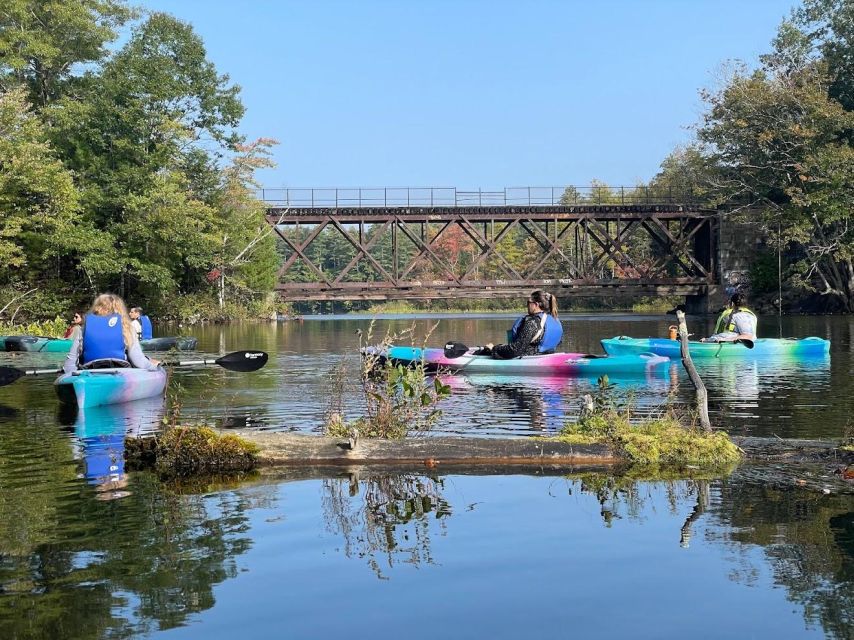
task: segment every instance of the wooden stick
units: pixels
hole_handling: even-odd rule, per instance
[[[685,315],[683,311],[677,310],[677,317],[679,326],[680,351],[683,364],[696,391],[696,400],[701,426],[704,431],[711,432],[711,426],[708,413],[707,391],[703,382],[696,370],[693,364],[690,354],[688,340],[688,333],[685,319]]]

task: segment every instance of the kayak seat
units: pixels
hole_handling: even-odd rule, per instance
[[[130,361],[108,358],[98,359],[85,364],[80,367],[81,370],[93,370],[119,368],[130,368],[131,366]]]

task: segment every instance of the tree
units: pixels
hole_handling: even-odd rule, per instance
[[[24,89],[19,88],[0,94],[0,205],[0,284],[6,284],[15,279],[38,280],[41,271],[45,269],[47,259],[61,255],[70,248],[68,242],[78,218],[78,195],[69,172],[65,169],[48,142],[45,128],[29,107]]]
[[[218,274],[220,307],[224,306],[226,291],[226,278],[230,278],[234,286],[250,298],[271,291],[276,282],[276,272],[279,262],[273,228],[266,221],[266,210],[263,202],[254,197],[253,188],[259,187],[253,176],[258,169],[273,167],[270,148],[278,142],[274,140],[262,138],[246,145],[237,145],[237,153],[223,173],[223,183],[215,202],[218,217],[216,270]]]
[[[76,66],[101,62],[107,55],[107,45],[117,37],[117,29],[133,16],[132,10],[128,8],[124,0],[5,0],[0,16],[0,89],[6,90],[21,83],[29,88],[31,102],[40,109],[68,91]]]
[[[802,7],[794,11],[792,24],[783,25],[789,32],[790,37],[796,34],[801,43],[801,49],[804,54],[818,54],[827,64],[830,81],[827,87],[829,97],[837,101],[847,110],[854,110],[854,4],[849,0],[805,0]],[[783,50],[792,51],[791,47]]]
[[[786,54],[785,44],[798,43],[787,26],[783,28],[775,54],[764,58],[763,68],[751,73],[736,71],[721,92],[704,94],[710,108],[698,133],[700,140],[711,145],[711,161],[719,167],[715,187],[730,204],[748,203],[758,207],[760,218],[769,226],[781,226],[784,240],[798,247],[804,258],[795,266],[800,274],[799,283],[833,299],[845,311],[854,311],[854,234],[849,224],[854,173],[849,164],[853,156],[846,142],[847,133],[854,129],[854,116],[828,94],[832,79],[824,62]]]

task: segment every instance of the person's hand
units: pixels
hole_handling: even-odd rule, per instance
[[[155,365],[159,365],[160,363],[160,361],[156,359],[151,358],[150,361],[151,363]]]
[[[491,350],[494,346],[493,343],[488,343],[484,346],[487,348]]]

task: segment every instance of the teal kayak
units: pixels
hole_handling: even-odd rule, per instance
[[[127,367],[83,370],[60,375],[54,383],[56,392],[61,402],[83,408],[121,403],[163,395],[167,380],[166,371],[160,367],[154,370],[146,370]]]
[[[447,357],[441,348],[421,348],[398,346],[391,346],[384,355],[394,363],[412,365],[423,361],[428,369],[470,374],[515,374],[549,376],[595,377],[605,375],[613,376],[642,374],[653,370],[666,372],[671,359],[649,353],[636,355],[614,356],[600,356],[577,353],[556,353],[527,356],[505,360],[473,354],[477,349],[470,349],[464,354],[455,358]]]
[[[784,339],[762,338],[755,340],[753,350],[740,343],[726,342],[722,343],[689,341],[689,350],[692,358],[735,358],[777,356],[806,357],[824,356],[829,353],[830,341],[816,337],[806,337],[801,339],[792,338]],[[676,360],[681,358],[679,341],[663,338],[633,338],[624,336],[600,340],[603,347],[608,355],[617,356],[645,353],[653,353]]]
[[[1,338],[3,344],[0,349],[11,352],[66,353],[71,349],[72,339],[64,339],[33,336],[6,336]],[[171,349],[186,350],[194,350],[197,345],[197,338],[186,336],[179,337],[161,337],[139,341],[143,351],[166,351]]]

